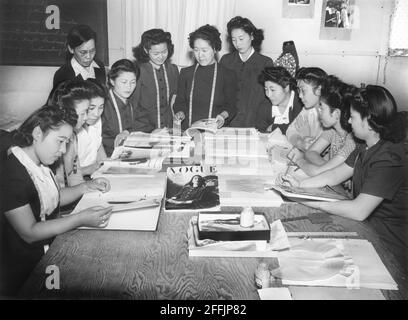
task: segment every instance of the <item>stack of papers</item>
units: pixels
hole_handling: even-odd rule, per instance
[[[274,182],[275,177],[271,176],[251,175],[234,175],[218,174],[221,206],[236,206],[243,207],[241,206],[260,207],[279,207],[284,202],[279,194],[270,190],[266,190],[265,187],[272,182]]]
[[[152,231],[156,230],[161,208],[161,204],[164,194],[166,178],[165,174],[160,173],[152,177],[142,177],[110,176],[109,179],[111,185],[111,189],[108,193],[94,192],[85,194],[79,202],[71,214],[75,214],[90,207],[96,206],[100,206],[104,207],[113,206],[113,211],[108,224],[103,230],[131,230]]]
[[[239,163],[240,158],[246,159],[259,158],[269,159],[268,157],[265,146],[260,140],[257,131],[253,128],[222,128],[214,134],[210,133],[205,133],[204,136],[205,164],[227,164],[231,166],[232,162]]]

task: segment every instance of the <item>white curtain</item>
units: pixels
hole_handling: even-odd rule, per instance
[[[206,23],[216,26],[221,33],[221,38],[223,42],[222,54],[228,50],[228,45],[226,41],[226,24],[231,18],[235,16],[235,4],[236,0],[126,0],[125,4],[126,20],[124,27],[125,29],[125,48],[126,57],[132,58],[132,48],[136,46],[140,43],[141,36],[144,31],[154,28],[160,28],[171,33],[173,42],[175,46],[174,54],[172,58],[172,62],[182,67],[191,65],[193,61],[191,58],[191,51],[188,41],[188,34]]]

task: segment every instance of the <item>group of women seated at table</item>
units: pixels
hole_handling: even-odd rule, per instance
[[[94,190],[109,191],[109,181],[103,178],[93,179],[88,178],[123,140],[133,131],[151,132],[157,129],[171,128],[174,122],[181,123],[183,131],[198,119],[215,118],[218,126],[253,127],[264,133],[279,129],[293,146],[290,156],[308,177],[301,181],[291,175],[279,176],[278,182],[303,187],[317,187],[327,185],[336,185],[351,179],[353,200],[334,202],[318,202],[306,204],[333,214],[356,220],[366,220],[373,225],[382,239],[402,262],[403,266],[407,266],[408,226],[406,149],[404,144],[406,133],[406,115],[398,111],[393,97],[386,88],[370,85],[362,89],[346,83],[317,67],[299,68],[299,60],[293,42],[284,43],[283,52],[275,62],[260,53],[263,31],[256,28],[250,20],[237,16],[227,23],[228,36],[232,50],[218,61],[218,54],[222,44],[219,30],[207,24],[189,34],[189,44],[194,54],[195,64],[180,70],[170,62],[174,49],[170,33],[160,29],[152,29],[143,33],[140,44],[134,48],[135,61],[124,59],[114,62],[106,74],[104,65],[95,59],[97,35],[88,25],[77,25],[69,33],[67,39],[67,62],[55,72],[52,91],[46,104],[29,116],[15,132],[1,135],[1,253],[1,292],[14,296],[43,254],[45,246],[57,235],[80,226],[105,227],[113,208],[92,207],[74,216],[60,216],[59,207],[75,201],[85,193]]]

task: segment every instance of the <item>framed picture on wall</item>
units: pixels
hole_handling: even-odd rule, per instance
[[[351,34],[351,29],[359,29],[359,19],[358,8],[355,4],[355,0],[323,0],[322,5],[321,25],[319,38],[322,40],[350,40]]]
[[[315,0],[283,0],[282,5],[282,17],[285,18],[313,18],[314,14]]]

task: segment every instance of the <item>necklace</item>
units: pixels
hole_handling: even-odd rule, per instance
[[[152,65],[153,73],[155,82],[156,90],[156,100],[157,114],[158,128],[161,128],[160,107],[160,97],[159,86],[155,68],[154,67],[152,63]],[[167,73],[166,68],[164,63],[163,66],[165,80],[166,88],[166,103],[169,104],[169,99],[170,93]]]
[[[218,65],[216,61],[215,63],[214,72],[212,84],[211,97],[210,101],[209,114],[208,118],[211,118],[213,106],[215,91],[217,74],[218,70]],[[193,94],[195,83],[195,75],[199,65],[197,62],[193,75],[192,86],[190,91],[189,104],[189,127],[191,127],[192,119],[192,107]]]

